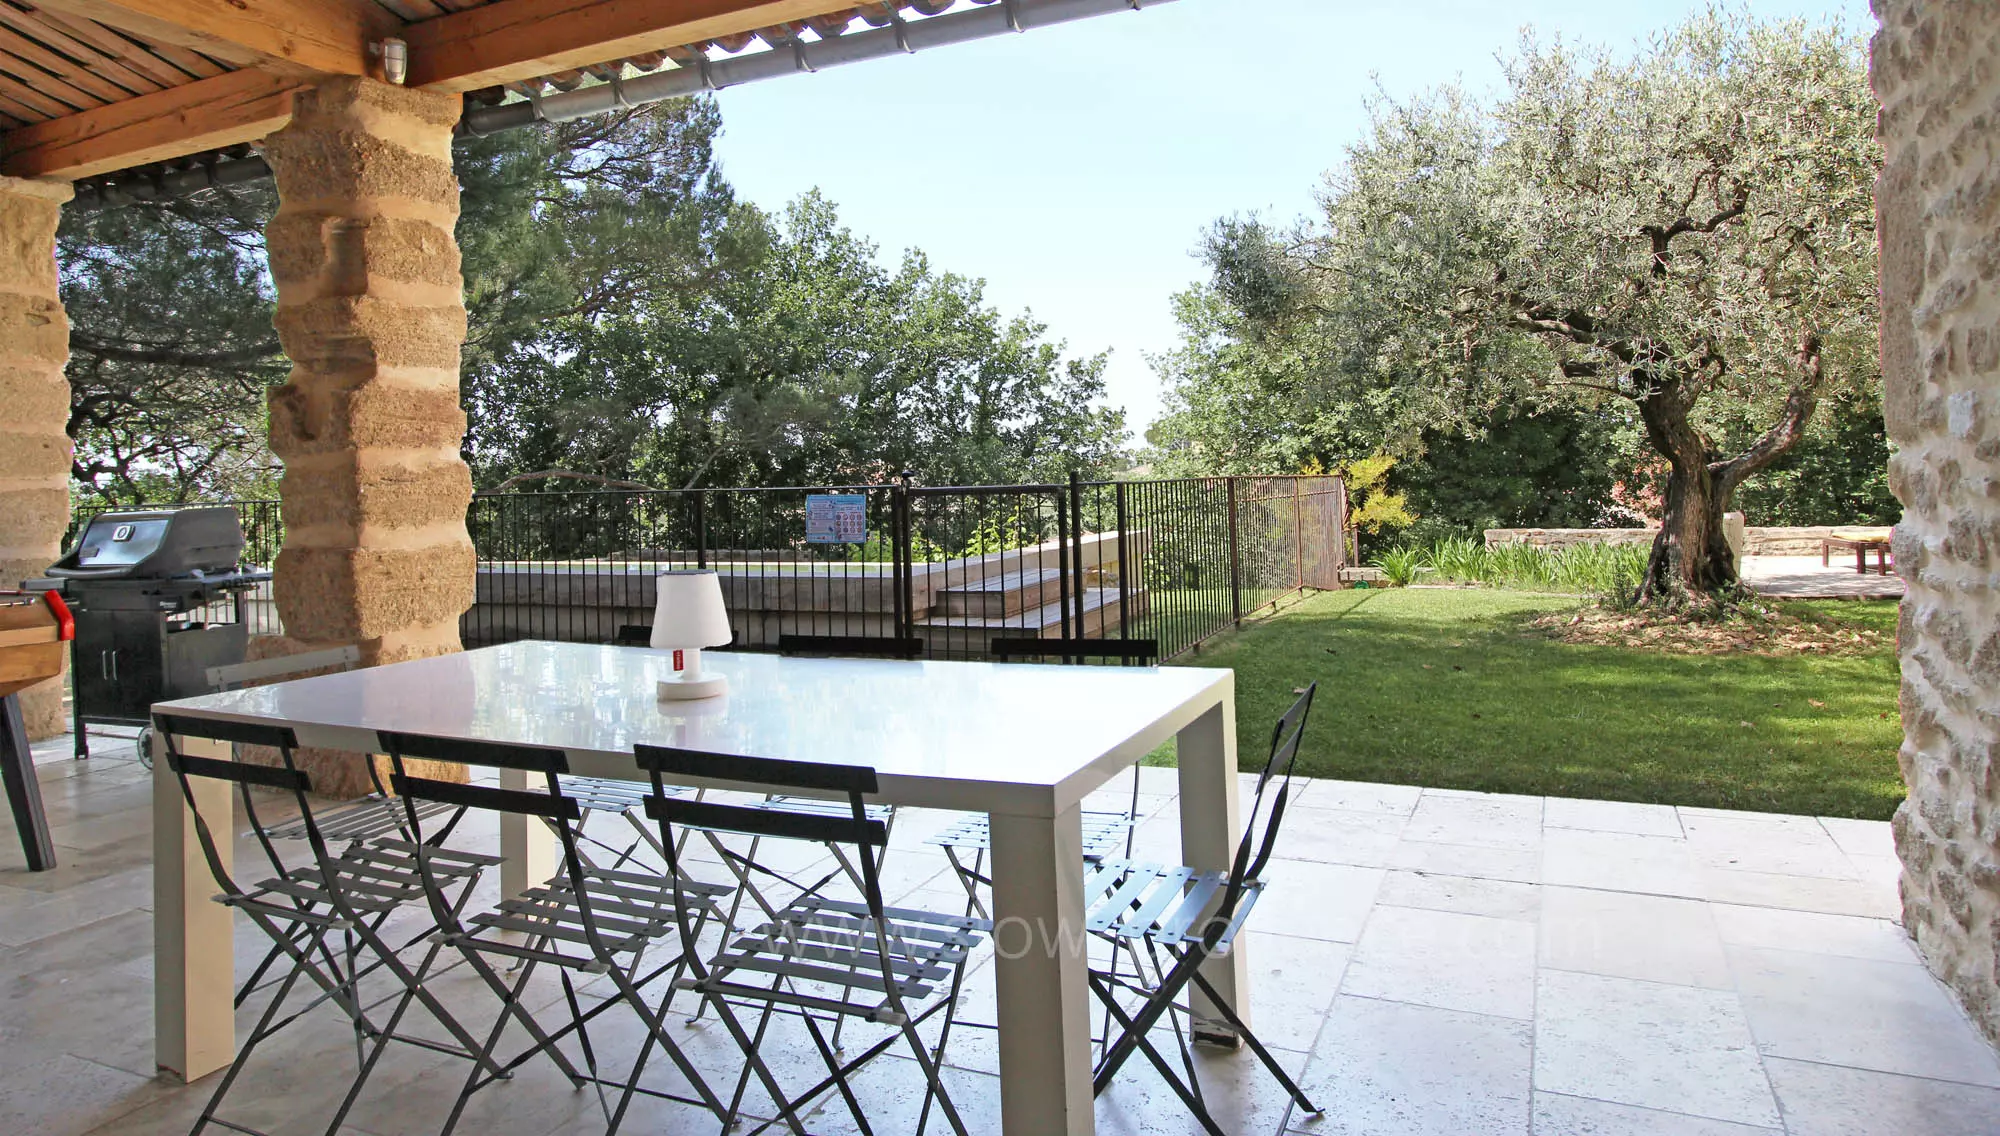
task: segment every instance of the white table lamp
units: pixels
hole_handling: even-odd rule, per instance
[[[674,676],[658,682],[658,697],[663,700],[684,700],[706,698],[722,694],[727,690],[726,675],[702,673],[700,659],[701,648],[727,646],[733,636],[717,573],[711,570],[670,571],[657,576],[657,604],[650,643],[653,648],[672,651]]]

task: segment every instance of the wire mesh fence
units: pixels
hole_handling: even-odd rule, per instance
[[[933,487],[905,483],[693,490],[596,490],[491,494],[474,497],[466,522],[479,564],[474,604],[461,619],[461,636],[468,648],[529,638],[595,642],[644,642],[653,615],[656,576],[662,571],[707,568],[721,575],[739,649],[768,650],[799,640],[895,642],[929,658],[990,658],[996,639],[1141,640],[1156,643],[1160,659],[1172,659],[1293,593],[1338,587],[1346,558],[1346,488],[1334,477],[1283,476]],[[277,501],[232,501],[245,527],[245,563],[272,567],[284,540]],[[277,606],[267,585],[244,599],[252,634],[280,634]],[[111,506],[79,507],[71,537],[90,518]]]

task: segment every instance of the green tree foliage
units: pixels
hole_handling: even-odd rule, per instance
[[[1006,319],[983,303],[979,282],[936,270],[914,251],[892,272],[877,264],[875,247],[840,227],[832,205],[812,195],[775,217],[737,199],[713,162],[720,117],[712,101],[697,98],[456,143],[469,329],[461,374],[470,423],[465,449],[480,485],[553,468],[666,486],[874,480],[905,470],[932,482],[1053,478],[1072,468],[1105,470],[1124,438],[1120,414],[1098,408],[1104,359],[1072,360],[1029,318]],[[207,191],[191,199],[66,217],[60,240],[64,293],[74,327],[72,435],[78,443],[76,478],[86,490],[113,500],[182,500],[271,492],[275,465],[265,445],[263,391],[287,372],[273,329],[262,230],[276,204],[268,184]]]
[[[1806,434],[1822,398],[1865,392],[1875,382],[1873,181],[1879,162],[1860,43],[1838,29],[1710,12],[1656,38],[1628,58],[1529,38],[1506,64],[1506,89],[1488,106],[1451,87],[1408,102],[1377,101],[1371,130],[1329,179],[1317,220],[1283,235],[1250,221],[1219,225],[1209,249],[1215,282],[1267,376],[1291,378],[1325,403],[1351,403],[1411,445],[1426,432],[1475,430],[1499,409],[1563,406],[1636,416],[1648,446],[1669,464],[1663,524],[1647,576],[1649,600],[1722,590],[1735,581],[1720,518],[1743,481],[1774,464]]]
[[[61,293],[72,327],[67,375],[73,387],[68,432],[76,444],[71,477],[80,488],[109,503],[178,502],[215,495],[258,496],[274,491],[275,463],[267,449],[263,391],[287,373],[270,319],[274,293],[264,266],[262,230],[276,202],[268,184],[97,213],[66,211],[57,238]]]

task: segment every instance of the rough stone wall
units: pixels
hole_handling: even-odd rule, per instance
[[[0,177],[0,588],[16,588],[24,578],[40,575],[58,556],[69,515],[69,478],[72,448],[65,431],[71,392],[63,370],[68,357],[68,323],[58,295],[54,237],[62,204],[72,196],[69,184]],[[29,736],[38,739],[65,731],[60,678],[21,691],[21,706]]]
[[[454,235],[459,193],[449,146],[460,98],[348,77],[297,95],[292,123],[264,142],[276,175],[281,206],[267,229],[270,265],[280,295],[275,324],[294,369],[269,398],[272,451],[286,464],[280,491],[287,538],[276,562],[275,601],[288,638],[257,646],[262,656],[358,643],[368,666],[460,650],[458,616],[473,603],[475,556],[464,522],[473,486],[458,449],[467,424],[459,399],[460,348],[466,331],[459,253]],[[365,790],[359,763],[321,758],[315,776],[324,792]]]
[[[1898,758],[1911,792],[1895,818],[1905,922],[1930,966],[1953,988],[1990,1038],[2000,1043],[2000,586],[2000,293],[2000,6],[1935,0],[1875,0],[1881,28],[1874,42],[1872,67],[1886,163],[1877,191],[1882,287],[1882,361],[1888,431],[1897,447],[1890,483],[1907,510],[1895,536],[1896,559],[1908,585],[1900,631],[1904,741]]]

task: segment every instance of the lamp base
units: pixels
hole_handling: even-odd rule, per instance
[[[720,674],[705,674],[692,678],[673,678],[658,680],[658,698],[663,701],[683,701],[709,698],[724,694],[727,690],[727,676]]]

